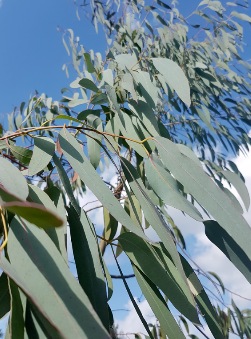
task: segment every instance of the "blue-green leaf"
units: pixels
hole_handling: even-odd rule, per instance
[[[84,78],[80,80],[79,83],[81,86],[92,91],[96,93],[100,90],[98,88],[90,79],[86,78]]]
[[[204,221],[206,235],[210,241],[216,245],[226,256],[236,267],[245,277],[251,284],[251,260],[245,252],[245,248],[242,248],[235,240],[235,239],[230,236],[216,221],[212,220]],[[240,230],[238,231],[241,233],[243,232]],[[249,245],[250,247],[250,242]]]
[[[81,179],[89,188],[93,193],[100,201],[109,211],[117,220],[129,230],[142,237],[146,238],[144,234],[132,221],[128,214],[124,210],[118,200],[114,197],[112,193],[104,183],[89,161],[84,154],[78,142],[66,129],[62,129],[60,133],[59,138],[60,145],[63,151],[66,158],[69,162],[73,168],[79,175]]]
[[[32,176],[36,174],[45,168],[48,164],[52,158],[53,155],[55,151],[55,144],[53,140],[47,137],[35,137],[34,140],[34,146],[33,153],[29,166],[29,175]]]
[[[182,101],[189,107],[191,103],[190,92],[190,88],[188,80],[184,72],[178,64],[171,60],[166,58],[152,58],[152,61],[154,66],[158,71],[160,73],[164,76],[166,82],[177,94]]]
[[[94,228],[90,221],[87,218],[84,211],[81,211],[80,217],[71,205],[67,210],[71,236],[74,257],[78,275],[79,282],[91,302],[93,307],[99,316],[104,326],[109,330],[109,324],[106,291],[106,286],[102,269],[100,254],[98,248],[98,244]]]
[[[0,319],[6,315],[10,310],[10,295],[9,290],[7,277],[5,273],[3,271],[0,277]]]
[[[251,249],[250,245],[251,241],[251,231],[250,227],[229,198],[197,164],[192,159],[182,155],[176,145],[172,142],[164,138],[158,137],[156,140],[156,145],[164,165],[171,173],[184,187],[186,192],[192,195],[216,220],[228,234],[238,245],[243,250],[247,257],[251,260]]]
[[[146,175],[150,185],[157,195],[162,199],[164,203],[168,205],[178,209],[186,213],[196,220],[202,221],[202,216],[192,203],[187,200],[182,194],[179,190],[178,185],[174,178],[161,166],[155,161],[151,161],[150,159],[145,159],[145,165]]]
[[[199,323],[199,321],[195,305],[193,298],[187,296],[186,291],[182,290],[181,285],[185,286],[184,281],[180,286],[176,278],[179,276],[178,271],[170,259],[169,262],[172,267],[172,270],[167,270],[155,252],[153,247],[148,243],[134,234],[128,232],[121,234],[118,238],[119,242],[130,259],[153,283],[159,287],[177,309],[189,319],[195,323]],[[177,276],[172,276],[174,271],[176,270]],[[182,277],[180,281],[183,281]],[[187,285],[185,289],[188,289]]]
[[[60,338],[109,338],[109,334],[105,330],[86,295],[78,283],[69,270],[67,265],[53,243],[44,231],[28,223],[21,223],[18,219],[13,218],[9,232],[8,253],[10,262],[3,256],[0,257],[0,266],[5,273],[19,286],[29,299],[33,303],[55,330]]]
[[[144,295],[155,315],[160,323],[160,327],[163,329],[170,339],[181,339],[185,338],[185,337],[180,328],[176,322],[165,301],[163,297],[160,292],[156,286],[137,266],[133,265],[133,269],[137,280],[142,291]]]
[[[248,209],[250,205],[250,198],[248,190],[245,184],[240,177],[236,173],[229,171],[225,170],[221,172],[226,179],[228,181],[234,186],[241,198],[247,210],[249,210]]]
[[[12,164],[7,160],[1,157],[0,158],[0,185],[4,186],[4,187],[8,192],[17,196],[21,199],[26,200],[26,199],[28,195],[28,186],[26,180],[19,170]]]
[[[192,290],[196,301],[202,314],[206,321],[211,331],[215,338],[224,339],[225,337],[221,331],[220,320],[205,291],[200,281],[192,268],[186,259],[182,255],[181,257],[182,263],[187,277]]]

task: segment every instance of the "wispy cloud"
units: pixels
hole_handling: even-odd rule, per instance
[[[3,0],[0,0],[0,8],[1,8],[3,4]]]

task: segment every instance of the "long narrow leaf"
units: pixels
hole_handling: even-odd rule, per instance
[[[8,284],[8,280],[6,275],[3,271],[0,277],[0,319],[6,315],[10,310],[10,297]]]
[[[67,210],[68,212],[68,218],[70,229],[73,252],[77,270],[79,282],[92,304],[92,305],[102,321],[104,326],[109,330],[108,309],[107,305],[106,286],[99,254],[97,240],[92,226],[86,216],[84,211],[81,211],[80,217],[71,205]]]
[[[228,197],[192,159],[182,155],[175,144],[168,140],[160,137],[158,137],[156,143],[159,153],[164,164],[172,174],[185,188],[185,190],[193,196],[216,220],[221,226],[246,254],[250,261],[251,259],[251,230],[246,221],[232,203],[232,202]]]
[[[251,284],[251,261],[245,252],[245,250],[214,220],[209,220],[204,222],[206,235],[210,241],[216,245],[226,256],[236,267],[245,277]]]
[[[150,185],[158,196],[168,205],[178,209],[186,213],[196,220],[202,221],[202,217],[198,210],[194,206],[194,205],[185,198],[179,190],[177,184],[172,176],[162,167],[157,164],[152,162],[148,159],[146,159],[145,164],[146,171],[146,175]]]
[[[158,235],[163,242],[167,250],[170,254],[175,265],[183,277],[184,281],[186,281],[185,277],[178,253],[171,234],[168,228],[159,212],[149,197],[144,187],[143,183],[136,170],[130,163],[130,162],[123,158],[121,158],[122,162],[122,167],[129,184],[140,204],[146,218]]]
[[[155,315],[160,323],[161,328],[163,329],[170,339],[181,339],[185,338],[185,337],[180,328],[176,322],[167,306],[165,301],[158,289],[152,282],[152,281],[145,276],[137,267],[133,265],[133,269],[137,280],[142,291],[142,292],[147,300]]]
[[[8,252],[11,264],[7,260],[5,257],[1,256],[0,261],[0,266],[7,275],[17,284],[36,306],[43,315],[56,330],[62,338],[109,338],[108,334],[105,330],[82,289],[70,272],[66,264],[53,243],[43,230],[39,229],[28,223],[21,223],[18,219],[14,218],[11,224],[9,233]]]
[[[47,137],[36,137],[34,143],[34,147],[32,156],[31,160],[29,164],[29,175],[32,176],[36,174],[47,166],[51,159],[55,151],[55,145],[52,139],[51,139]]]
[[[134,224],[127,213],[124,210],[118,201],[104,183],[98,174],[88,160],[81,149],[79,144],[73,136],[65,129],[63,129],[60,134],[59,137],[60,144],[65,156],[73,168],[79,175],[81,179],[89,188],[100,201],[114,217],[129,230],[142,237],[146,238],[143,232],[136,226]]]
[[[28,195],[28,186],[26,181],[24,177],[20,171],[12,164],[7,160],[1,157],[0,158],[0,187],[3,186],[8,191],[12,194],[13,194],[19,197],[19,199],[26,200],[26,199]]]
[[[182,256],[181,257],[183,266],[189,282],[190,283],[194,293],[195,299],[203,316],[207,323],[211,331],[215,338],[223,339],[225,338],[221,330],[221,328],[219,324],[220,320],[205,291],[198,278],[190,265],[186,259]]]
[[[118,239],[123,249],[134,264],[156,285],[161,289],[179,311],[192,321],[199,324],[199,321],[194,301],[191,295],[190,291],[182,290],[181,286],[172,274],[172,273],[165,268],[161,261],[155,253],[153,247],[142,239],[133,234],[127,232],[120,235]],[[172,263],[174,269],[178,275],[178,271]],[[181,281],[182,281],[182,278],[178,276]]]

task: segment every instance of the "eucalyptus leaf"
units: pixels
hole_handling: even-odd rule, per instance
[[[0,157],[0,185],[4,186],[4,188],[12,194],[17,196],[21,199],[26,200],[26,199],[28,195],[28,186],[26,181],[24,177],[18,169],[10,162],[2,157]]]
[[[84,78],[80,80],[79,83],[81,86],[92,91],[96,93],[100,90],[98,88],[90,79],[86,78]]]
[[[45,168],[48,164],[52,158],[53,155],[55,151],[55,144],[53,140],[47,137],[35,137],[34,140],[34,145],[32,157],[29,166],[29,175],[32,176],[36,174]]]
[[[163,58],[152,58],[152,61],[154,66],[164,77],[166,82],[172,89],[176,91],[177,94],[184,103],[189,107],[191,103],[190,92],[190,88],[188,80],[184,72],[180,66],[172,60]]]
[[[1,256],[0,261],[0,267],[23,291],[26,295],[55,329],[60,337],[65,337],[69,338],[73,335],[80,338],[96,337],[109,338],[108,334],[105,330],[82,289],[70,272],[66,264],[60,255],[55,246],[43,230],[34,227],[26,222],[24,227],[15,217],[10,225],[8,251],[10,263],[5,257]],[[64,313],[64,321],[62,321],[61,313],[63,309]],[[36,274],[36,279],[31,278]]]
[[[145,238],[144,233],[140,229],[136,227],[132,221],[129,216],[124,210],[118,201],[104,183],[100,177],[90,163],[84,154],[79,144],[75,139],[66,129],[62,129],[59,136],[59,140],[60,144],[65,156],[70,163],[83,181],[90,189],[95,195],[115,218],[129,230],[137,234],[143,238]]]
[[[236,208],[232,208],[232,203],[226,194],[216,186],[206,173],[189,158],[182,156],[174,143],[166,139],[160,137],[156,139],[156,144],[162,160],[164,164],[179,182],[185,187],[186,191],[199,201],[202,206],[214,217],[229,235],[243,250],[249,259],[251,259],[251,250],[249,244],[251,241],[251,231],[249,225]],[[239,227],[242,227],[242,232],[239,232]]]

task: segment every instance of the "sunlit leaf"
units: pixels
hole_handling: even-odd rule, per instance
[[[247,254],[246,247],[247,249],[249,242],[247,243],[245,248],[240,246],[237,241],[228,234],[217,222],[212,220],[209,220],[204,222],[206,234],[210,241],[216,245],[226,256],[236,267],[245,277],[251,284],[251,261]]]
[[[177,94],[184,103],[189,107],[191,103],[190,94],[190,88],[188,80],[184,72],[180,66],[172,60],[164,58],[152,58],[152,63],[153,61],[154,66],[164,77],[166,82],[171,88],[171,89],[175,90]]]
[[[168,336],[168,338],[173,339],[185,338],[184,334],[182,333],[180,328],[176,322],[167,306],[163,297],[156,286],[152,282],[152,281],[145,276],[137,267],[138,266],[133,266],[134,271],[135,275],[143,294],[144,294],[149,304],[159,321],[161,326],[165,331]]]
[[[99,90],[97,86],[89,79],[85,78],[84,78],[80,80],[79,83],[81,86],[92,91],[97,93]]]
[[[109,338],[108,334],[105,330],[82,289],[70,272],[66,264],[53,243],[43,230],[36,228],[28,223],[22,225],[16,218],[13,219],[9,233],[8,253],[10,261],[10,264],[5,257],[1,256],[0,261],[0,267],[22,290],[31,301],[39,310],[51,325],[56,330],[59,337],[70,337],[74,336],[80,338],[90,337],[103,338]],[[62,313],[63,311],[64,317],[62,322]]]
[[[156,138],[158,151],[165,166],[185,188],[186,192],[190,193],[219,223],[226,231],[229,235],[243,250],[249,259],[251,259],[251,249],[249,245],[251,242],[251,233],[249,225],[236,208],[232,208],[232,202],[224,192],[218,188],[206,173],[191,159],[183,156],[178,150],[175,144],[168,140],[163,138]],[[241,226],[242,232],[238,232]]]
[[[63,225],[63,220],[57,215],[54,212],[50,211],[41,205],[35,203],[27,202],[16,201],[12,202],[9,202],[2,204],[2,207],[15,214],[16,214],[39,227],[44,228],[55,227],[59,227]]]
[[[52,158],[53,155],[55,151],[55,144],[53,140],[47,137],[35,137],[34,140],[34,144],[33,153],[29,166],[29,175],[32,176],[36,174],[45,168],[48,164]]]
[[[0,185],[4,186],[4,188],[12,194],[17,196],[21,199],[26,200],[26,199],[28,195],[28,186],[24,177],[18,169],[12,164],[7,160],[1,157],[0,158]]]
[[[87,218],[83,210],[79,217],[78,215],[72,206],[67,209],[68,213],[68,218],[70,229],[73,251],[75,261],[78,274],[78,278],[79,282],[92,304],[92,305],[102,321],[104,326],[109,330],[108,309],[106,299],[106,285],[104,279],[104,274],[103,274],[100,255],[98,249],[98,244],[95,232],[93,226]]]
[[[199,324],[199,321],[196,310],[191,298],[188,299],[186,294],[180,287],[171,272],[165,269],[164,265],[162,263],[155,253],[151,245],[146,242],[135,235],[131,234],[127,232],[128,233],[121,234],[118,239],[123,249],[129,257],[132,262],[155,284],[159,287],[170,300],[177,309],[192,321]],[[176,270],[178,274],[178,270],[176,269]]]
[[[118,201],[113,195],[112,193],[104,183],[98,174],[94,169],[84,154],[79,144],[73,136],[64,128],[59,135],[59,141],[65,156],[74,169],[79,175],[81,179],[90,189],[94,194],[117,220],[122,224],[129,230],[142,237],[145,238],[143,232],[136,226],[134,224],[127,213],[124,210]]]

